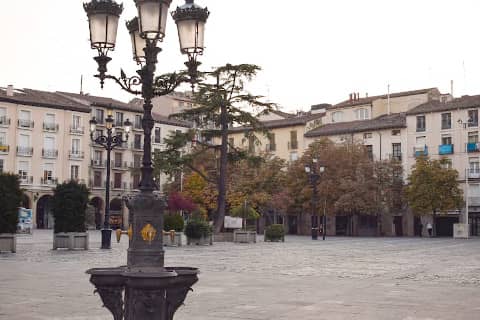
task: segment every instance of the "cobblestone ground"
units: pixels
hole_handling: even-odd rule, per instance
[[[201,268],[200,279],[176,316],[176,320],[213,320],[240,319],[244,320],[325,319],[400,319],[404,320],[461,319],[480,319],[480,239],[463,240],[415,238],[329,238],[325,241],[313,241],[306,237],[286,237],[285,243],[264,243],[250,244],[216,243],[212,246],[194,247],[166,248],[166,265],[171,266],[192,266]],[[90,238],[91,248],[88,252],[51,251],[52,237],[51,231],[36,230],[33,236],[19,237],[17,254],[0,254],[0,319],[17,320],[101,320],[112,319],[108,311],[102,308],[99,297],[93,294],[93,287],[89,282],[85,270],[93,267],[125,265],[127,242],[125,237],[120,244],[114,243],[112,250],[100,251],[100,232],[92,232]]]

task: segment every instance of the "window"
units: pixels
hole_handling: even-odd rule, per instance
[[[157,143],[161,143],[161,129],[160,127],[156,127],[154,133],[154,142]]]
[[[81,117],[77,115],[72,115],[72,129],[78,130],[79,128],[80,130],[81,124]]]
[[[115,173],[114,176],[114,184],[113,188],[117,189],[121,189],[122,185],[122,173]]]
[[[133,174],[133,185],[133,189],[138,189],[139,187],[140,181],[141,179],[140,174]]]
[[[480,165],[479,158],[475,157],[476,158],[469,158],[469,170],[471,174],[479,174],[480,172]]]
[[[70,176],[71,180],[78,180],[79,178],[79,166],[77,165],[72,165],[71,168]]]
[[[443,146],[444,145],[450,145],[452,144],[452,140],[451,136],[442,136],[441,141]]]
[[[4,132],[0,132],[0,146],[6,146],[7,144],[6,137],[6,133]]]
[[[469,110],[468,113],[468,126],[471,127],[477,127],[478,125],[478,110]]]
[[[28,179],[29,165],[29,163],[25,161],[20,161],[19,164],[18,171],[19,179],[24,180]]]
[[[365,145],[366,152],[370,160],[373,160],[373,146],[371,145]]]
[[[392,136],[400,136],[401,132],[399,129],[396,129],[392,130]]]
[[[121,112],[116,112],[115,115],[115,126],[120,127],[122,127],[124,122],[123,120],[124,116],[125,115]]]
[[[31,120],[31,113],[30,111],[20,110],[18,123],[19,127],[24,128],[29,128],[33,127],[33,124]]]
[[[19,134],[19,146],[23,148],[29,148],[30,146],[30,139],[29,135],[25,135],[21,134],[20,136]]]
[[[369,110],[364,108],[360,109],[355,110],[355,115],[357,120],[364,120],[369,119]]]
[[[117,153],[117,151],[114,155],[114,167],[119,168],[122,166],[122,153]]]
[[[46,114],[45,116],[44,125],[44,129],[46,130],[53,131],[56,129],[55,118],[55,114]]]
[[[254,137],[253,135],[248,137],[248,152],[250,153],[254,153],[255,151],[255,135]]]
[[[135,115],[134,128],[137,129],[142,129],[142,119],[141,115]]]
[[[423,115],[421,116],[417,116],[416,119],[416,131],[418,132],[422,132],[426,130],[426,123],[425,116]]]
[[[372,137],[372,133],[364,133],[363,135],[363,139],[371,139]]]
[[[142,136],[139,134],[135,134],[134,139],[134,148],[137,149],[141,149],[141,140]]]
[[[94,177],[93,186],[96,187],[101,187],[102,185],[102,172],[100,171],[94,171]]]
[[[104,122],[104,110],[102,109],[96,109],[95,112],[95,118],[98,124],[103,124]]]
[[[275,135],[274,133],[269,133],[268,136],[269,143],[268,146],[267,151],[274,151],[276,150]]]
[[[290,131],[290,149],[298,149],[298,148],[297,131]]]
[[[469,132],[468,135],[468,143],[478,143],[478,132],[474,131],[476,132]]]
[[[96,165],[100,165],[102,163],[103,151],[97,150],[95,150],[94,153],[94,159],[93,157],[94,162]]]
[[[401,147],[401,143],[392,143],[392,158],[395,160],[401,161],[402,157]]]
[[[44,164],[43,182],[44,183],[49,183],[53,181],[53,164],[51,163],[48,163]]]
[[[3,173],[4,171],[4,159],[0,159],[0,173]]]
[[[103,136],[103,130],[99,129],[96,129],[94,137],[96,139],[101,136]]]
[[[442,168],[447,169],[452,169],[452,159],[448,158],[443,158],[439,161],[441,161],[441,164]]]
[[[133,159],[134,160],[133,165],[134,168],[140,168],[141,166],[142,160],[142,156],[138,154],[134,154]]]
[[[337,111],[337,112],[332,113],[332,121],[333,123],[338,122],[342,122],[343,117],[343,113],[341,111]]]
[[[6,108],[0,108],[0,125],[4,125],[8,124],[7,117],[7,112]]]
[[[442,121],[441,124],[441,128],[444,129],[451,129],[451,113],[445,113],[441,114]]]
[[[80,139],[72,139],[72,154],[79,154],[80,152]]]
[[[228,142],[230,147],[233,147],[234,145],[234,138],[228,138]]]

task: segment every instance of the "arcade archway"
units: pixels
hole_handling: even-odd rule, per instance
[[[52,203],[53,197],[49,195],[44,195],[37,201],[36,210],[36,223],[37,229],[53,229],[54,225],[54,220],[52,212]]]
[[[90,205],[92,205],[95,211],[94,213],[95,215],[95,226],[97,230],[101,229],[104,217],[104,202],[102,198],[98,197],[95,197],[90,200]]]

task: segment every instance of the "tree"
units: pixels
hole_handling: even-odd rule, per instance
[[[86,212],[88,201],[89,191],[85,184],[79,184],[73,180],[59,185],[54,189],[53,204],[53,215],[55,220],[54,231],[55,233],[64,232],[85,232],[86,228],[85,222],[86,218]]]
[[[246,152],[238,149],[228,143],[229,128],[235,125],[247,126],[253,129],[248,135],[252,136],[255,130],[260,130],[261,126],[257,116],[271,112],[275,105],[271,103],[262,101],[263,96],[253,95],[245,91],[245,84],[253,78],[261,68],[255,65],[245,64],[235,65],[227,64],[210,72],[202,73],[197,92],[194,93],[194,102],[198,107],[186,110],[173,116],[196,123],[202,130],[198,132],[194,130],[186,133],[177,133],[166,141],[167,146],[166,150],[158,154],[157,169],[171,174],[186,167],[195,172],[207,181],[215,183],[218,191],[215,222],[215,232],[219,232],[223,225],[227,201],[227,169],[229,161],[235,161],[247,156]],[[216,177],[204,174],[201,169],[193,165],[195,159],[213,149],[213,158],[219,161],[216,168],[219,173]],[[196,147],[189,153],[182,152],[193,141]],[[211,143],[214,138],[220,139],[220,144]]]
[[[425,157],[418,157],[408,178],[408,184],[405,191],[409,206],[413,209],[414,213],[422,215],[428,214],[432,214],[434,222],[437,213],[452,210],[459,210],[464,206],[463,197],[463,193],[458,184],[458,171],[447,167],[445,160],[432,160]],[[436,235],[435,223],[433,223],[433,234]]]
[[[16,233],[17,226],[18,222],[18,209],[22,201],[22,197],[23,193],[20,188],[20,184],[17,175],[6,173],[0,173],[0,234],[5,233]]]

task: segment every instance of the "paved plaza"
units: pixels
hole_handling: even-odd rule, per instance
[[[262,241],[255,244],[216,243],[212,246],[166,248],[166,265],[171,266],[195,266],[201,269],[200,279],[174,318],[178,320],[216,320],[239,319],[245,320],[322,319],[397,319],[408,320],[457,319],[480,319],[480,239],[465,240],[416,238],[329,238],[325,241],[313,241],[306,237],[289,236],[284,243],[266,243]],[[128,243],[125,237],[109,251],[100,251],[100,232],[91,232],[91,251],[51,251],[52,231],[35,230],[35,235],[18,237],[18,254],[0,254],[0,320],[101,320],[112,319],[108,311],[101,307],[100,299],[89,282],[85,270],[93,267],[118,266],[126,263],[126,250]]]

